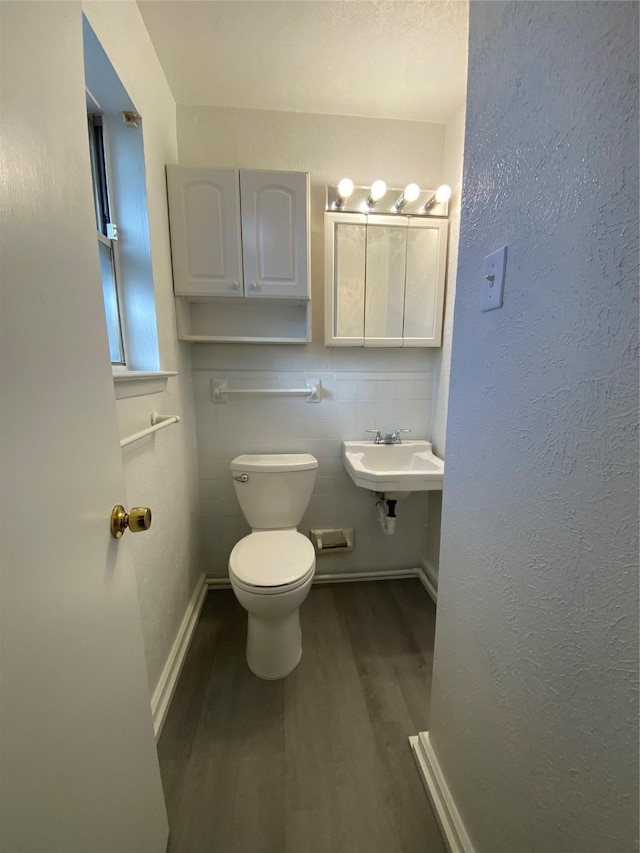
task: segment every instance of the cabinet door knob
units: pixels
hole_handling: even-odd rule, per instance
[[[234,290],[238,290],[239,288],[239,282],[235,281],[234,280],[231,284],[232,289]]]
[[[255,282],[251,282],[250,285],[250,290],[256,292],[260,290],[259,285]]]

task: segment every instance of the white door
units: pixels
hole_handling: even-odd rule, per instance
[[[243,297],[240,216],[239,172],[231,169],[204,169],[174,166],[167,166],[167,179],[170,217],[174,288],[176,295],[186,296],[213,295]]]
[[[0,849],[6,853],[75,853],[160,853],[166,846],[167,824],[153,732],[132,561],[127,536],[118,542],[109,533],[110,510],[125,494],[101,296],[90,183],[84,100],[80,5],[64,3],[2,3],[1,56],[2,135],[0,181],[2,202],[1,473],[2,523],[1,598],[1,804]]]
[[[266,297],[308,299],[310,291],[309,268],[309,178],[308,173],[252,170],[240,170],[240,184],[245,294],[249,297]]]

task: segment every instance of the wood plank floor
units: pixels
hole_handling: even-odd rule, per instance
[[[406,853],[445,853],[445,848],[411,754],[407,737],[427,728],[435,614],[435,606],[417,579],[314,586],[302,607],[303,657],[297,669],[286,679],[274,682],[262,681],[250,673],[245,660],[246,614],[229,589],[209,592],[159,743],[159,755],[170,825],[169,853]]]

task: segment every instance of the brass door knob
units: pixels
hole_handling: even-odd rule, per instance
[[[111,525],[110,523],[111,535],[115,538],[121,538],[127,528],[133,533],[141,532],[149,529],[151,525],[152,519],[151,510],[146,507],[133,507],[128,514],[122,505],[115,505],[111,514]]]

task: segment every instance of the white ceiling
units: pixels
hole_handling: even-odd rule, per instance
[[[468,2],[461,0],[279,0],[138,0],[138,4],[177,104],[227,106],[437,122],[446,123],[464,99],[466,82]]]

